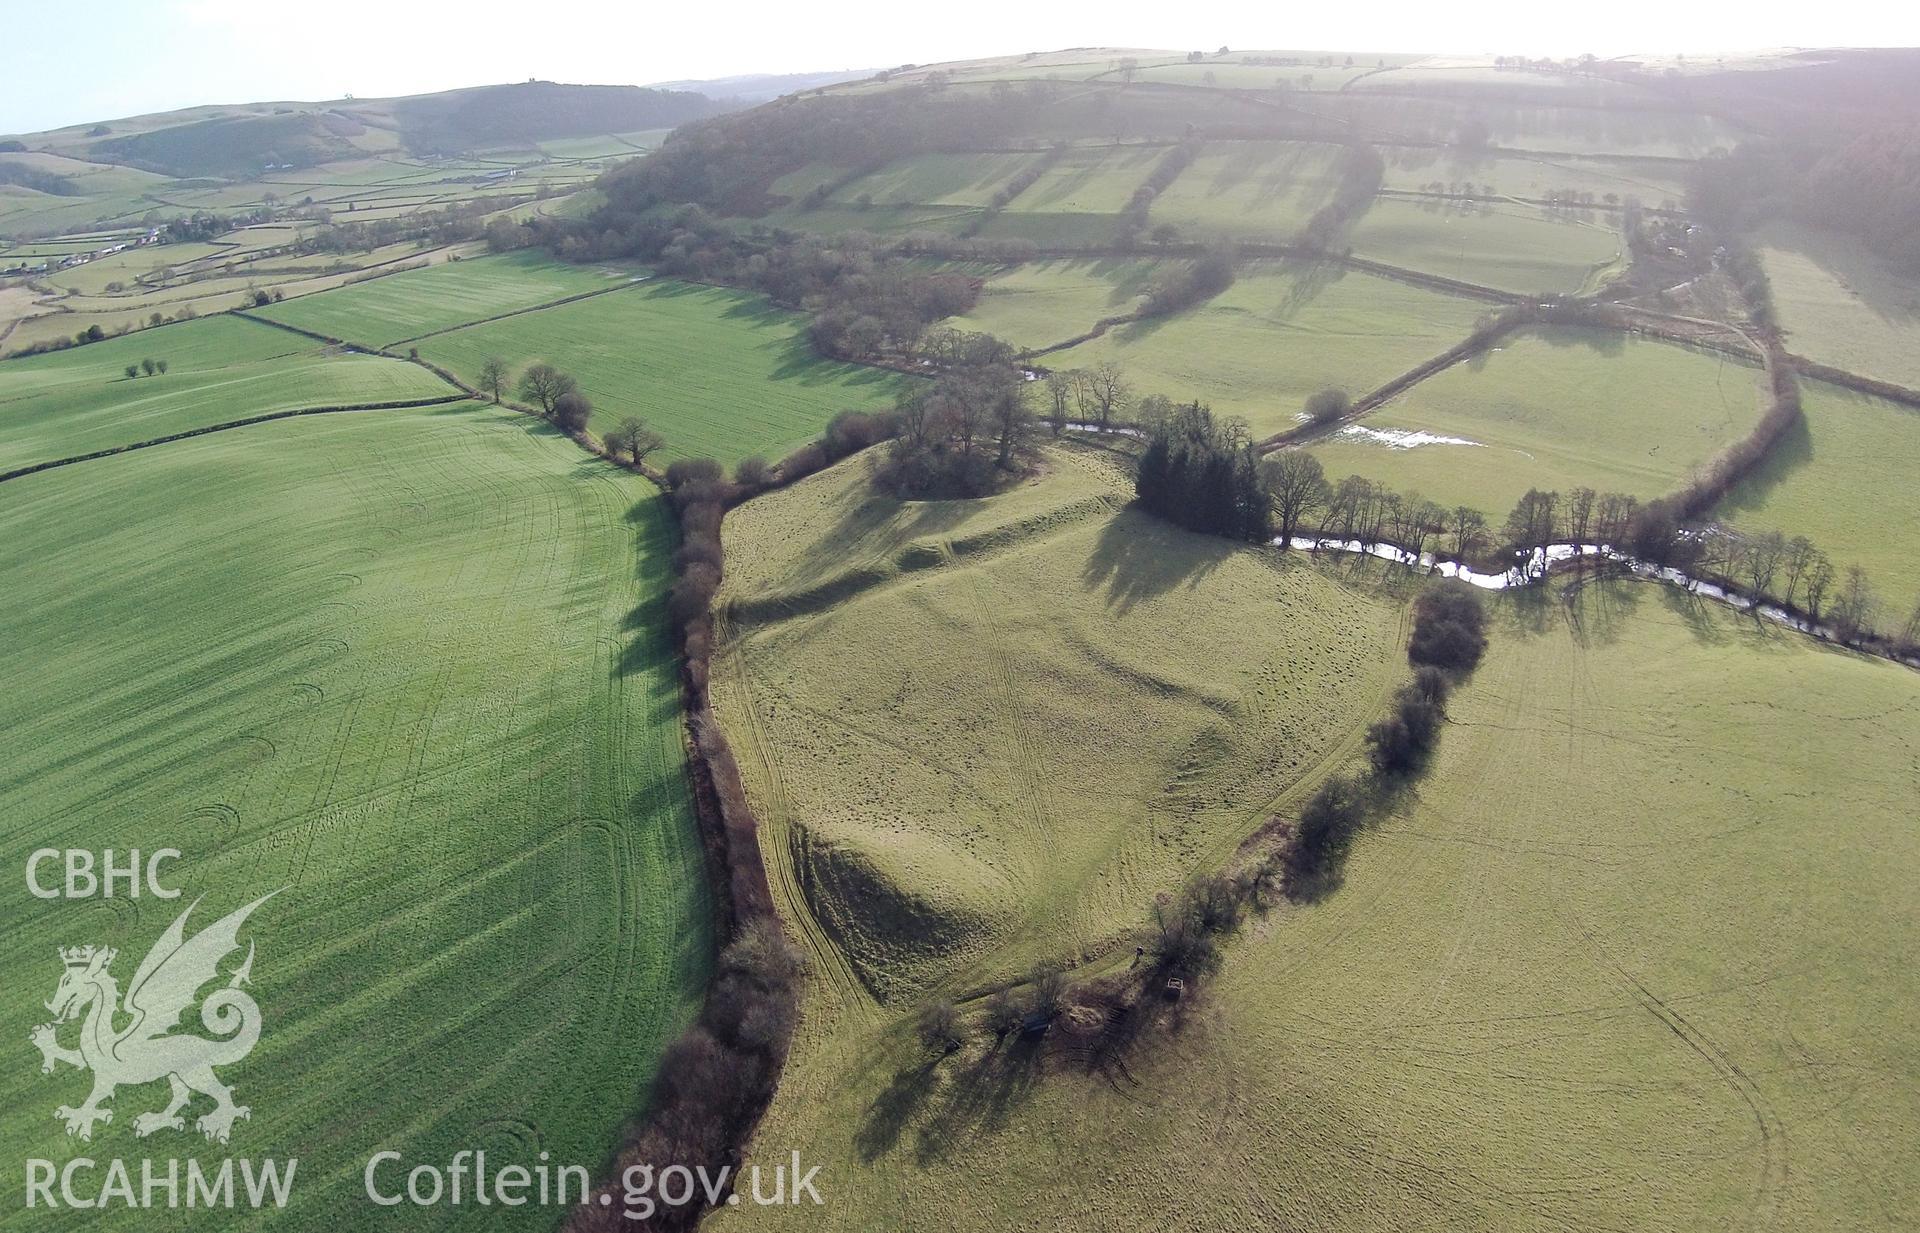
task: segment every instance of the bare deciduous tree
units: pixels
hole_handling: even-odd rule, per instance
[[[1109,427],[1113,417],[1123,414],[1132,401],[1133,394],[1119,365],[1110,361],[1097,365],[1087,376],[1093,394],[1099,426],[1104,430]]]
[[[562,372],[550,364],[540,362],[530,366],[522,376],[519,387],[520,395],[537,404],[543,415],[551,416],[557,404],[562,397],[576,390],[577,384],[574,378]]]
[[[491,400],[497,404],[501,401],[509,380],[509,370],[504,360],[497,356],[490,356],[483,362],[479,374],[479,389],[490,396]]]
[[[1304,521],[1327,502],[1331,493],[1322,465],[1316,457],[1301,450],[1287,450],[1266,461],[1262,467],[1265,484],[1271,496],[1274,510],[1279,522],[1278,532],[1284,548]]]

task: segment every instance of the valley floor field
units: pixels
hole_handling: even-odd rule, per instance
[[[1901,667],[1841,652],[1655,584],[1624,581],[1502,598],[1489,658],[1455,697],[1435,765],[1382,824],[1360,837],[1340,888],[1314,906],[1282,907],[1230,948],[1223,975],[1183,1011],[1178,1030],[1135,1051],[1124,1076],[1088,1074],[1072,1051],[983,1036],[938,1061],[910,1038],[906,1015],[872,1016],[857,995],[822,979],[810,991],[803,1034],[759,1144],[808,1144],[833,1195],[824,1217],[833,1228],[1101,1230],[1147,1223],[1166,1229],[1893,1228],[1920,1197],[1920,1030],[1905,1009],[1920,993],[1909,956],[1920,941],[1909,890],[1920,867],[1920,837],[1900,821],[1920,787],[1920,679]],[[820,1211],[718,1215],[718,1228],[821,1227]],[[1214,662],[1253,667],[1236,642],[1220,641]],[[953,738],[954,759],[981,745]]]
[[[1488,305],[1325,264],[1260,262],[1243,269],[1230,288],[1201,304],[1168,317],[1114,327],[1098,338],[1043,357],[1048,368],[1067,369],[1116,362],[1139,394],[1162,394],[1179,403],[1199,398],[1220,414],[1245,416],[1258,438],[1295,426],[1308,395],[1327,386],[1341,386],[1358,396],[1461,342]],[[1112,307],[1092,317],[1083,315],[1111,293],[1111,275],[1101,267],[1055,263],[1030,280],[1053,301],[1084,314],[1055,324],[1057,342],[1090,329],[1098,317],[1122,311]],[[1040,325],[1030,312],[1003,310],[992,281],[976,315],[1013,322],[1037,335]],[[1064,289],[1075,279],[1084,287],[1070,298]]]
[[[564,264],[531,250],[441,264],[417,271],[410,271],[262,309],[258,315],[306,330],[370,347],[378,348],[573,296],[615,287],[642,276],[643,272]]]
[[[1578,485],[1650,499],[1678,489],[1700,465],[1749,432],[1758,416],[1758,368],[1723,355],[1597,330],[1555,327],[1518,333],[1485,356],[1452,367],[1416,385],[1348,429],[1309,446],[1333,480],[1353,472],[1451,507],[1462,504],[1478,508],[1496,525],[1530,487],[1564,492]]]
[[[438,335],[420,343],[420,355],[475,383],[487,357],[500,356],[517,375],[533,362],[546,361],[574,375],[595,406],[591,428],[604,434],[628,414],[643,417],[665,437],[664,459],[710,457],[729,464],[750,454],[776,458],[813,438],[838,411],[889,406],[902,378],[892,372],[819,359],[806,342],[803,316],[780,310],[759,296],[732,290],[665,280]]]
[[[16,358],[0,363],[0,471],[115,448],[275,411],[458,397],[458,392],[424,368],[397,359],[339,352],[268,326],[224,314],[40,356]],[[127,377],[125,368],[149,359],[167,361],[167,372]]]
[[[1790,537],[1804,534],[1826,553],[1842,574],[1851,565],[1863,566],[1882,601],[1880,625],[1897,630],[1920,601],[1920,567],[1909,550],[1920,530],[1920,506],[1913,498],[1914,459],[1920,458],[1920,410],[1820,382],[1802,382],[1805,425],[1782,440],[1755,472],[1733,490],[1714,512],[1717,518],[1741,530],[1762,533],[1777,530]]]
[[[0,567],[9,591],[0,615],[0,720],[12,746],[0,779],[0,818],[17,870],[35,847],[181,849],[163,880],[185,892],[177,902],[7,900],[0,963],[11,998],[0,1027],[22,1049],[61,973],[54,947],[88,942],[118,947],[122,987],[177,911],[204,894],[188,931],[280,887],[242,933],[259,947],[251,973],[267,1027],[254,1054],[221,1073],[253,1111],[220,1149],[190,1130],[135,1139],[134,1115],[165,1103],[165,1085],[123,1088],[91,1144],[66,1137],[52,1110],[86,1096],[85,1075],[42,1076],[26,1051],[0,1080],[0,1141],[14,1158],[297,1156],[296,1202],[274,1226],[317,1231],[361,1226],[368,1210],[360,1169],[378,1148],[441,1163],[462,1148],[531,1166],[540,1152],[596,1170],[641,1099],[665,1044],[698,1005],[710,966],[710,906],[685,776],[677,667],[662,608],[672,523],[649,483],[582,455],[571,441],[527,418],[466,403],[452,408],[298,419],[223,432],[0,484]],[[111,1211],[88,1224],[113,1230],[242,1227],[230,1214]],[[409,1210],[408,1228],[469,1228],[471,1207]],[[555,1214],[532,1207],[492,1213],[487,1228],[550,1230]],[[14,1207],[0,1229],[43,1229],[46,1215]]]
[[[1806,227],[1775,225],[1763,232],[1762,256],[1791,350],[1820,362],[1912,388],[1920,387],[1920,279],[1900,277],[1890,271],[1858,241],[1839,234]]]

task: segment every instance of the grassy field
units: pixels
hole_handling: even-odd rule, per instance
[[[425,369],[400,360],[334,352],[285,331],[221,315],[45,355],[11,359],[0,364],[0,470],[86,453],[275,411],[444,397],[458,392]],[[167,360],[167,373],[128,379],[123,368],[149,358]]]
[[[1326,203],[1339,182],[1338,146],[1303,142],[1219,142],[1205,146],[1199,156],[1154,202],[1150,216],[1153,224],[1173,224],[1186,238],[1228,237],[1232,239],[1278,243],[1294,240],[1316,210]]]
[[[1164,146],[1116,145],[1071,150],[1048,167],[1033,184],[1007,206],[1008,214],[1038,213],[1088,215],[1114,215],[1121,211],[1167,151]]]
[[[1897,630],[1920,601],[1920,567],[1907,549],[1920,529],[1920,510],[1912,498],[1912,460],[1920,455],[1920,411],[1819,382],[1801,383],[1807,428],[1786,438],[1756,473],[1734,490],[1715,512],[1716,517],[1742,529],[1806,536],[1827,553],[1840,572],[1855,563],[1865,569],[1883,601],[1880,624]]]
[[[1554,192],[1575,191],[1592,193],[1602,204],[1609,193],[1621,200],[1633,196],[1649,207],[1684,198],[1686,165],[1599,156],[1501,155],[1459,149],[1386,145],[1379,147],[1388,167],[1383,186],[1389,190],[1420,191],[1435,182],[1471,184],[1478,193],[1490,184],[1496,194],[1537,199]]]
[[[595,405],[593,430],[605,432],[626,415],[641,415],[667,438],[666,458],[711,456],[727,463],[754,454],[777,457],[812,438],[838,411],[889,405],[899,379],[894,373],[820,360],[803,337],[804,317],[772,307],[763,298],[742,292],[663,280],[599,297],[439,335],[420,344],[421,355],[474,381],[487,356],[501,356],[517,373],[540,359],[573,373]]]
[[[1645,500],[1678,489],[1695,467],[1747,433],[1758,416],[1756,369],[1730,359],[1665,343],[1567,327],[1515,335],[1493,354],[1449,369],[1421,383],[1341,435],[1311,447],[1331,477],[1359,473],[1403,491],[1416,491],[1447,506],[1477,506],[1496,524],[1529,487],[1562,491],[1578,486],[1629,493]],[[1394,446],[1379,435],[1415,432],[1471,443]]]
[[[1618,232],[1608,225],[1555,218],[1544,210],[1515,203],[1462,207],[1381,197],[1353,223],[1347,237],[1356,255],[1424,272],[1526,294],[1593,290],[1600,273],[1613,264],[1622,249]]]
[[[718,708],[744,760],[768,855],[788,890],[804,895],[809,928],[834,939],[840,953],[822,972],[869,1008],[1021,971],[1036,958],[1114,948],[1147,913],[1153,897],[1231,848],[1345,743],[1394,676],[1400,605],[1347,590],[1300,562],[1189,534],[1119,508],[1131,493],[1104,451],[1069,446],[1048,451],[1046,476],[990,500],[905,504],[873,494],[863,456],[732,513],[725,526],[729,565]]]
[[[889,206],[922,205],[985,207],[1003,184],[1042,156],[1037,153],[932,153],[901,159],[846,186],[837,196],[844,202],[868,198],[873,204]]]
[[[616,286],[640,275],[638,271],[559,263],[537,251],[529,250],[456,262],[410,271],[263,309],[259,315],[314,332],[377,348],[575,295]]]
[[[251,976],[267,1022],[257,1051],[221,1073],[254,1112],[219,1149],[192,1132],[135,1139],[133,1115],[164,1102],[164,1086],[124,1087],[91,1145],[66,1138],[51,1111],[86,1094],[84,1076],[43,1077],[24,1052],[5,1075],[0,1140],[15,1157],[226,1155],[300,1159],[293,1204],[275,1228],[359,1228],[368,1219],[360,1169],[376,1148],[442,1163],[463,1147],[531,1165],[537,1152],[596,1167],[704,986],[711,944],[703,862],[687,800],[674,659],[660,606],[672,526],[648,483],[595,462],[532,420],[470,405],[457,409],[298,420],[228,432],[0,485],[0,560],[10,591],[0,618],[0,719],[14,744],[0,777],[6,853],[17,872],[39,846],[181,848],[168,878],[184,898],[55,903],[8,897],[0,967],[11,990],[3,1028],[21,1050],[59,976],[55,945],[113,944],[122,986],[175,913],[203,894],[190,929],[280,887],[243,933],[259,945]],[[102,1229],[254,1228],[248,1215],[91,1212]],[[409,1228],[472,1227],[471,1206],[412,1212]],[[552,1210],[494,1211],[489,1229],[551,1229]],[[14,1207],[0,1227],[38,1230],[48,1219]]]
[[[1790,350],[1821,362],[1913,388],[1920,388],[1920,280],[1902,278],[1886,270],[1871,252],[1845,235],[1777,224],[1766,231],[1761,253]]]
[[[767,1164],[803,1143],[829,1197],[826,1208],[718,1216],[717,1228],[1104,1230],[1152,1219],[1170,1229],[1894,1228],[1920,1196],[1920,1027],[1906,1009],[1920,993],[1910,955],[1920,940],[1910,889],[1920,869],[1920,834],[1900,822],[1920,787],[1920,677],[1887,663],[1844,655],[1646,583],[1614,583],[1503,610],[1487,662],[1456,697],[1435,765],[1391,817],[1360,839],[1339,890],[1314,905],[1280,908],[1230,949],[1222,977],[1185,1007],[1181,1029],[1134,1053],[1124,1074],[1092,1075],[1070,1047],[974,1042],[937,1063],[911,1041],[905,1012],[880,1013],[826,978],[811,987],[802,1037],[760,1138]],[[1236,636],[1215,644],[1215,671],[1254,670],[1259,655]],[[1136,747],[1143,758],[1176,746],[1173,736]],[[791,724],[783,699],[759,710]]]
[[[1034,262],[1010,268],[986,278],[981,297],[972,311],[948,323],[957,328],[986,331],[1021,348],[1036,348],[1058,342],[1090,329],[1097,320],[1131,311],[1152,281],[1160,266],[1149,260],[1104,258]]]
[[[1138,392],[1163,394],[1178,401],[1200,398],[1222,413],[1245,416],[1261,436],[1292,426],[1307,396],[1326,385],[1342,386],[1357,394],[1375,387],[1462,340],[1486,305],[1335,267],[1305,267],[1268,263],[1244,267],[1235,283],[1215,299],[1172,317],[1112,329],[1101,337],[1045,358],[1051,368],[1085,367],[1109,360],[1119,363]],[[1092,319],[1059,323],[1062,337],[1090,328]]]

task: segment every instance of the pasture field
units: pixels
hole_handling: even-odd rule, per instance
[[[1234,284],[1213,300],[1170,317],[1115,328],[1098,338],[1044,358],[1052,368],[1090,367],[1107,360],[1118,362],[1139,394],[1160,393],[1178,402],[1199,398],[1221,413],[1245,416],[1260,437],[1291,427],[1310,393],[1332,384],[1357,394],[1383,383],[1461,341],[1487,306],[1476,302],[1337,267],[1270,262],[1245,266]],[[1063,332],[1070,335],[1093,325],[1087,319]]]
[[[1042,156],[1038,153],[987,152],[983,153],[931,153],[900,159],[845,186],[837,196],[843,204],[865,197],[877,206],[929,205],[959,207],[986,207],[998,189]]]
[[[1164,145],[1097,145],[1072,149],[1044,170],[1039,178],[1006,207],[1006,214],[1118,215],[1167,151]]]
[[[1920,388],[1920,279],[1903,278],[1891,272],[1855,239],[1811,228],[1776,225],[1765,230],[1760,251],[1790,350],[1817,361],[1913,388]]]
[[[1294,239],[1319,207],[1327,203],[1339,182],[1339,147],[1322,143],[1296,142],[1219,142],[1206,145],[1195,159],[1154,202],[1150,215],[1153,225],[1174,224],[1185,238],[1225,236],[1231,239],[1283,243]]]
[[[1649,207],[1685,198],[1685,164],[1593,156],[1512,155],[1428,147],[1386,145],[1377,147],[1388,166],[1383,185],[1388,191],[1421,192],[1434,183],[1471,185],[1477,194],[1490,184],[1497,195],[1538,199],[1567,190],[1592,193],[1602,206],[1609,193],[1622,200],[1633,196]]]
[[[488,356],[501,356],[517,376],[530,364],[544,360],[574,375],[595,406],[591,429],[604,433],[629,414],[643,417],[666,438],[665,459],[709,456],[728,464],[753,454],[776,458],[814,438],[838,411],[890,405],[902,377],[892,372],[820,360],[804,337],[805,317],[773,307],[764,298],[739,291],[661,280],[606,295],[438,335],[419,344],[422,356],[473,382]]]
[[[1568,98],[1564,104],[1486,97],[1473,98],[1391,93],[1384,89],[1370,93],[1363,85],[1347,92],[1303,94],[1292,100],[1294,106],[1344,121],[1376,141],[1419,140],[1453,141],[1470,124],[1484,125],[1492,145],[1502,149],[1544,153],[1594,154],[1677,160],[1701,159],[1716,150],[1731,150],[1742,139],[1744,131],[1705,114],[1683,111],[1582,105],[1578,98]],[[1394,73],[1367,78],[1367,82],[1387,82]]]
[[[1045,475],[991,500],[903,503],[874,492],[864,455],[729,514],[716,704],[740,754],[767,856],[809,936],[835,940],[821,977],[867,1009],[895,1008],[923,991],[1013,976],[1041,957],[1112,950],[1149,911],[1154,895],[1213,863],[1338,755],[1395,677],[1401,605],[1342,587],[1304,562],[1180,531],[1123,507],[1131,489],[1105,450],[1066,444],[1045,452]]]
[[[260,309],[258,315],[331,337],[373,347],[385,347],[425,335],[575,295],[616,286],[640,276],[644,271],[573,265],[555,261],[534,249],[439,264]]]
[[[1489,355],[1448,369],[1422,382],[1346,431],[1310,446],[1333,479],[1355,472],[1403,491],[1415,491],[1448,507],[1466,505],[1480,508],[1496,526],[1528,488],[1563,491],[1580,486],[1632,494],[1644,501],[1678,489],[1696,467],[1747,434],[1758,417],[1758,368],[1714,353],[1694,352],[1674,344],[1557,326],[1516,335]],[[1390,445],[1381,434],[1423,433],[1470,444]]]
[[[184,892],[180,900],[6,901],[0,968],[10,991],[3,1028],[21,1049],[60,973],[54,947],[89,942],[120,948],[113,970],[124,983],[177,913],[201,895],[189,932],[275,889],[240,936],[259,948],[250,973],[266,1026],[253,1055],[220,1072],[252,1114],[221,1148],[189,1129],[136,1139],[134,1115],[165,1103],[165,1085],[124,1086],[90,1144],[66,1137],[52,1110],[86,1095],[85,1075],[42,1076],[26,1055],[0,1079],[0,1140],[15,1158],[268,1156],[300,1159],[292,1203],[273,1226],[306,1231],[366,1226],[363,1164],[382,1147],[419,1162],[482,1146],[498,1160],[601,1162],[672,1036],[697,1006],[711,962],[710,903],[684,776],[676,665],[662,606],[672,525],[648,483],[583,457],[571,442],[525,418],[469,404],[454,408],[287,421],[219,434],[0,484],[0,562],[10,593],[0,616],[0,718],[13,744],[0,777],[0,809],[10,865],[43,845],[183,850],[162,880]],[[118,1230],[258,1227],[249,1212],[127,1211],[88,1212],[90,1226]],[[470,1207],[409,1210],[408,1228],[472,1228]],[[488,1228],[550,1230],[553,1209],[494,1210]],[[13,1206],[0,1229],[42,1229],[50,1218]]]
[[[1742,530],[1806,536],[1826,552],[1841,574],[1853,564],[1865,569],[1882,601],[1878,625],[1896,631],[1920,602],[1920,567],[1907,549],[1920,529],[1920,507],[1913,498],[1913,460],[1920,455],[1920,411],[1822,382],[1801,382],[1806,428],[1787,437],[1748,479],[1734,489],[1714,512],[1718,519]]]
[[[1090,329],[1097,320],[1130,311],[1150,284],[1160,266],[1149,260],[1103,258],[1033,262],[1009,268],[986,279],[980,299],[971,311],[949,323],[955,327],[985,331],[1024,349],[1046,346]]]
[[[458,392],[423,368],[397,359],[333,352],[285,331],[221,315],[53,353],[0,361],[0,471],[134,443],[274,411],[444,397]],[[167,360],[167,373],[129,379],[123,369],[147,358]]]
[[[840,1185],[822,1210],[718,1214],[718,1230],[807,1227],[978,1230],[1161,1228],[1465,1229],[1778,1227],[1868,1231],[1898,1226],[1920,1195],[1920,1024],[1905,1010],[1920,994],[1911,886],[1920,869],[1920,833],[1901,823],[1920,788],[1920,677],[1891,664],[1841,653],[1651,583],[1619,582],[1500,601],[1489,658],[1455,697],[1435,763],[1388,817],[1358,840],[1340,887],[1313,905],[1281,906],[1229,947],[1222,974],[1120,1070],[1094,1074],[1069,1046],[975,1040],[941,1061],[911,1040],[911,1007],[879,1013],[824,977],[810,986],[802,1035],[759,1140],[767,1167],[795,1142]],[[1256,653],[1229,637],[1215,657],[1252,668]]]
[[[1619,259],[1623,246],[1619,232],[1605,221],[1573,221],[1521,203],[1446,205],[1431,201],[1379,198],[1351,224],[1347,239],[1356,255],[1423,272],[1525,294],[1592,291],[1603,275]]]

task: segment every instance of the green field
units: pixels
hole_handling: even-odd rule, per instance
[[[1572,191],[1592,193],[1600,205],[1610,193],[1620,200],[1632,197],[1651,207],[1684,198],[1686,165],[1599,156],[1501,155],[1459,149],[1386,145],[1378,147],[1388,165],[1383,187],[1398,191],[1423,191],[1434,183],[1471,185],[1477,194],[1490,184],[1497,195],[1542,199],[1550,193]]]
[[[1920,388],[1920,279],[1904,278],[1887,270],[1868,249],[1845,236],[1809,228],[1778,225],[1766,230],[1761,254],[1790,350],[1814,360],[1913,388]]]
[[[1180,402],[1200,398],[1221,413],[1245,416],[1261,437],[1292,426],[1307,396],[1326,385],[1342,386],[1357,394],[1381,384],[1461,341],[1486,309],[1484,304],[1334,267],[1261,263],[1244,267],[1235,283],[1219,296],[1175,316],[1112,329],[1099,338],[1045,357],[1052,368],[1089,367],[1110,359],[1120,365],[1139,394],[1158,393]],[[1093,319],[1060,322],[1062,338],[1088,329]]]
[[[843,202],[869,198],[873,204],[886,206],[925,205],[986,207],[997,190],[1041,156],[1035,153],[933,153],[902,159],[846,185],[837,196]]]
[[[1119,946],[1158,894],[1196,868],[1212,868],[1276,799],[1291,795],[1376,704],[1394,674],[1400,605],[1341,587],[1294,557],[1244,551],[1119,508],[1131,491],[1104,451],[1062,446],[1046,453],[1046,476],[989,500],[905,504],[873,493],[862,456],[728,515],[724,655],[716,666],[719,711],[740,751],[769,859],[787,889],[805,888],[805,930],[834,938],[841,956],[823,964],[823,978],[862,1004],[892,1006],[922,990],[1017,974],[1037,958]]]
[[[1618,233],[1602,223],[1571,221],[1553,216],[1543,209],[1517,204],[1454,206],[1435,202],[1380,198],[1353,223],[1347,237],[1356,255],[1423,272],[1525,294],[1592,290],[1618,257],[1621,247]]]
[[[1761,467],[1715,510],[1715,516],[1742,530],[1806,536],[1826,553],[1840,572],[1855,563],[1865,569],[1882,601],[1880,627],[1897,631],[1920,602],[1920,567],[1907,549],[1920,529],[1920,508],[1913,499],[1913,460],[1920,455],[1920,411],[1819,382],[1802,382],[1806,429],[1786,437]]]
[[[1224,236],[1232,239],[1280,243],[1294,240],[1316,210],[1327,203],[1339,180],[1339,146],[1301,142],[1219,142],[1206,145],[1199,156],[1152,204],[1151,223],[1176,225],[1185,239]]]
[[[144,441],[274,411],[437,398],[458,393],[424,368],[396,359],[334,352],[283,330],[222,315],[165,327],[60,352],[0,361],[0,471]],[[167,373],[128,379],[123,368],[149,357],[168,361]]]
[[[1008,205],[1007,213],[1035,213],[1089,215],[1117,215],[1167,152],[1166,147],[1154,145],[1111,145],[1071,150],[1048,167],[1035,182]]]
[[[1087,331],[1099,320],[1132,311],[1160,268],[1154,261],[1121,258],[1032,262],[999,272],[986,279],[979,302],[969,313],[948,323],[955,327],[988,332],[1021,348],[1040,348]]]
[[[0,1138],[14,1158],[296,1156],[300,1160],[289,1229],[360,1228],[369,1217],[360,1170],[376,1148],[441,1162],[463,1147],[532,1165],[536,1151],[597,1168],[653,1072],[663,1044],[698,1004],[711,956],[705,872],[687,797],[674,658],[659,603],[673,532],[652,486],[583,456],[573,444],[525,417],[468,407],[296,420],[228,432],[0,484],[0,561],[10,594],[0,615],[1,715],[11,746],[0,784],[9,865],[43,845],[183,850],[165,877],[184,898],[51,903],[10,895],[0,960],[10,990],[3,1028],[20,1052],[6,1072]],[[60,975],[54,947],[96,942],[121,948],[113,970],[124,983],[176,912],[203,894],[192,928],[280,887],[242,933],[259,947],[250,975],[267,1023],[257,1050],[222,1073],[253,1112],[223,1149],[189,1131],[135,1139],[133,1116],[165,1102],[164,1085],[123,1088],[90,1145],[66,1137],[51,1111],[86,1095],[84,1075],[41,1076],[25,1043]],[[195,1228],[213,1218],[114,1210],[88,1223],[111,1229]],[[488,1228],[550,1230],[552,1210],[495,1211]],[[471,1228],[471,1206],[414,1213],[408,1228]],[[14,1207],[0,1228],[48,1228],[48,1217]]]
[[[1696,467],[1748,433],[1758,416],[1757,369],[1735,360],[1660,342],[1559,326],[1516,335],[1491,354],[1432,376],[1341,434],[1311,446],[1332,478],[1358,473],[1402,491],[1415,491],[1448,507],[1460,504],[1481,508],[1496,525],[1528,488],[1563,491],[1580,486],[1650,499],[1682,487]],[[1470,443],[1397,446],[1382,437],[1419,432]]]
[[[389,346],[405,340],[568,297],[615,286],[639,276],[638,271],[559,263],[536,251],[529,250],[444,264],[383,278],[260,310],[259,315],[317,333],[373,347]]]
[[[775,458],[812,439],[838,411],[890,405],[899,377],[889,372],[820,360],[804,338],[804,317],[772,307],[764,298],[731,290],[663,280],[615,293],[435,336],[420,345],[422,355],[473,382],[486,358],[498,355],[517,373],[536,361],[547,361],[575,375],[595,406],[592,429],[604,433],[626,415],[641,415],[667,438],[666,458],[712,457],[727,463],[754,454]]]
[[[1101,1230],[1133,1226],[1144,1211],[1170,1229],[1897,1228],[1920,1195],[1920,1027],[1906,1009],[1920,993],[1910,956],[1920,939],[1910,888],[1920,869],[1920,836],[1903,822],[1920,787],[1920,678],[1887,663],[1841,654],[1648,583],[1614,583],[1506,608],[1486,663],[1456,697],[1435,766],[1391,818],[1359,840],[1341,887],[1316,905],[1280,908],[1229,949],[1223,975],[1186,1010],[1181,1029],[1132,1053],[1125,1071],[1091,1074],[1068,1038],[1043,1051],[982,1036],[941,1062],[911,1042],[904,1012],[882,1013],[825,979],[812,988],[803,1036],[758,1142],[767,1165],[795,1142],[839,1184],[828,1209],[720,1215],[716,1227],[892,1229]],[[825,684],[809,672],[756,709],[782,728],[805,722],[784,701]],[[1214,671],[1255,671],[1259,655],[1236,636],[1215,643]],[[1130,751],[1143,762],[1176,756],[1183,733],[1142,735]]]

